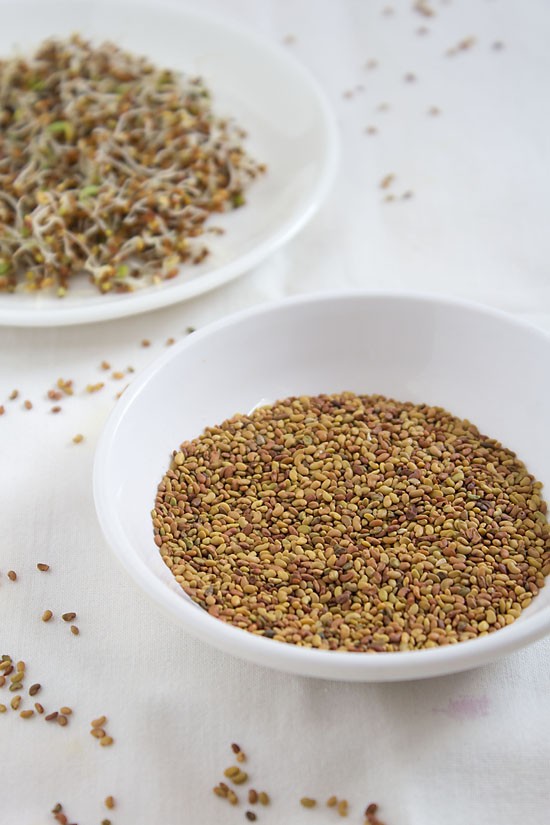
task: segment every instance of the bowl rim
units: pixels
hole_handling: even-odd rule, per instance
[[[259,636],[214,618],[151,574],[145,562],[135,555],[132,545],[118,519],[112,498],[107,495],[106,479],[110,452],[126,413],[154,376],[187,349],[227,328],[236,326],[251,318],[284,312],[286,308],[339,301],[376,300],[410,301],[448,308],[457,308],[492,318],[521,329],[550,344],[550,334],[526,321],[501,310],[466,299],[427,293],[354,289],[302,294],[242,310],[206,325],[178,343],[157,358],[136,376],[107,419],[96,447],[93,469],[93,493],[97,516],[105,538],[118,561],[138,586],[170,617],[195,636],[225,652],[280,670],[316,677],[349,681],[387,681],[425,678],[474,668],[539,639],[550,632],[550,605],[527,618],[486,636],[443,647],[417,650],[373,653],[322,650],[300,647]]]

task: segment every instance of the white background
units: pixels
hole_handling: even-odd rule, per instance
[[[281,44],[290,34],[295,41],[284,46],[308,67],[324,87],[336,114],[342,141],[342,165],[329,199],[308,227],[282,251],[232,285],[198,300],[132,319],[57,330],[0,329],[0,402],[7,409],[0,421],[0,652],[27,661],[28,683],[41,682],[40,700],[49,710],[67,704],[75,710],[66,729],[39,719],[23,720],[11,710],[0,716],[1,825],[39,825],[54,821],[49,809],[61,800],[71,823],[97,825],[108,815],[114,825],[213,825],[245,822],[243,805],[233,809],[210,792],[231,760],[229,742],[238,741],[248,753],[252,785],[271,792],[272,807],[258,809],[259,824],[339,822],[334,810],[303,810],[297,801],[305,794],[323,800],[333,793],[350,801],[349,823],[361,823],[365,804],[376,800],[385,825],[498,825],[515,822],[546,825],[549,818],[550,641],[543,641],[492,666],[470,673],[423,682],[358,686],[302,679],[248,665],[206,647],[167,622],[119,569],[99,532],[90,491],[94,443],[124,381],[113,380],[98,367],[105,358],[115,370],[140,369],[190,326],[201,326],[235,309],[302,292],[348,287],[419,290],[468,297],[514,312],[550,331],[549,134],[550,6],[543,0],[430,0],[436,16],[426,19],[401,0],[190,0],[186,6],[212,11]],[[74,381],[75,393],[54,416],[46,394],[60,376]],[[102,749],[88,733],[90,719],[105,713],[115,745]],[[58,614],[76,610],[82,635],[74,638]],[[469,36],[477,40],[471,48],[449,58],[444,52]],[[107,386],[95,395],[86,394],[85,385],[105,379]],[[111,814],[101,802],[110,793],[119,803]],[[396,176],[391,188],[382,191],[379,183],[388,173]],[[46,607],[58,616],[47,625],[39,620]],[[52,565],[48,574],[35,571],[40,560]],[[2,688],[0,702],[8,704],[13,695]],[[7,569],[17,570],[17,583],[6,579]],[[76,432],[86,435],[81,445],[71,443]],[[17,401],[7,401],[13,388],[21,391]],[[30,412],[21,407],[26,397],[34,403]]]

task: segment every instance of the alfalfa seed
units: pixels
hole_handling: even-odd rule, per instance
[[[540,484],[511,451],[441,408],[395,401],[384,396],[341,395],[291,398],[230,419],[180,447],[158,489],[153,517],[155,540],[164,560],[185,592],[212,616],[252,632],[287,643],[319,649],[380,652],[429,648],[456,643],[490,633],[512,623],[538,592],[550,570],[550,533]]]

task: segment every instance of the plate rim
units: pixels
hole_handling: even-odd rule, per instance
[[[54,302],[43,308],[10,308],[2,304],[2,298],[8,298],[8,293],[0,293],[0,326],[36,328],[73,326],[77,324],[101,322],[138,315],[192,299],[207,293],[248,273],[297,235],[312,218],[325,201],[335,179],[340,160],[340,142],[335,113],[319,81],[307,67],[281,45],[245,26],[208,11],[198,11],[167,0],[139,0],[135,3],[124,0],[113,0],[108,4],[126,8],[131,5],[133,10],[161,11],[165,8],[184,19],[193,19],[224,31],[229,31],[268,52],[276,59],[290,66],[316,104],[323,126],[324,149],[322,154],[321,174],[317,176],[307,197],[290,216],[279,224],[276,230],[252,249],[235,259],[216,267],[212,271],[158,290],[151,286],[126,295],[105,296],[115,300],[106,303],[78,306],[60,312]],[[65,5],[69,0],[49,0],[43,4],[33,0],[0,0],[0,9],[4,6],[17,7],[18,13],[24,14],[25,6],[38,5],[45,8],[49,5]],[[71,5],[87,5],[86,0],[72,0]],[[29,299],[40,297],[39,293]],[[106,6],[108,0],[101,0]]]

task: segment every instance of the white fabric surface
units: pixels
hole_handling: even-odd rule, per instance
[[[252,785],[272,793],[272,807],[257,809],[259,823],[330,823],[338,815],[329,809],[303,810],[297,801],[305,794],[324,800],[333,793],[350,800],[349,823],[361,823],[364,806],[374,800],[386,825],[498,825],[515,822],[544,825],[550,821],[550,705],[548,701],[550,640],[542,641],[492,666],[448,678],[389,685],[350,685],[297,678],[249,665],[210,649],[167,621],[118,567],[100,533],[92,502],[91,475],[95,441],[123,383],[108,379],[106,389],[90,397],[84,386],[105,379],[98,366],[106,358],[115,370],[140,369],[163,350],[168,336],[179,338],[189,324],[200,326],[231,311],[290,294],[339,287],[410,289],[465,296],[515,312],[550,331],[549,143],[550,6],[543,0],[455,0],[454,4],[430,0],[437,16],[424,19],[404,0],[393,0],[393,14],[383,13],[392,0],[188,0],[188,5],[218,13],[280,43],[289,34],[296,38],[288,47],[322,83],[334,108],[342,136],[342,167],[329,199],[308,227],[282,251],[235,283],[201,299],[133,319],[58,330],[0,329],[0,401],[7,409],[0,421],[0,492],[2,533],[0,556],[0,652],[28,662],[28,681],[43,683],[38,699],[50,710],[66,703],[75,709],[66,729],[36,718],[24,722],[11,710],[0,716],[1,825],[40,825],[52,821],[51,806],[61,800],[71,823],[95,825],[108,815],[114,825],[208,825],[245,822],[243,805],[233,809],[210,792],[231,760],[229,742],[239,741],[248,753]],[[74,379],[76,391],[57,416],[44,396],[58,378]],[[90,719],[105,713],[115,745],[102,749],[88,733]],[[415,192],[412,199],[384,204],[379,182],[389,172],[397,175],[391,193]],[[58,615],[76,610],[81,636],[73,637]],[[471,35],[477,44],[452,58],[443,52]],[[46,607],[56,612],[56,620],[44,625],[39,618]],[[118,807],[109,813],[101,802],[111,793]],[[49,573],[37,573],[35,565],[43,560],[52,566]],[[17,402],[6,399],[15,386],[21,393]],[[380,62],[376,70],[363,68],[369,58]],[[70,440],[79,431],[86,437],[80,446]],[[5,577],[10,568],[19,574],[14,584]],[[442,109],[439,117],[426,114],[432,105]],[[35,404],[31,411],[21,408],[25,397]],[[409,71],[418,77],[413,84],[403,80]],[[364,134],[370,124],[379,128],[376,135]],[[151,348],[140,347],[141,338],[151,338]],[[2,688],[0,703],[14,696]],[[348,99],[342,92],[363,85]]]

